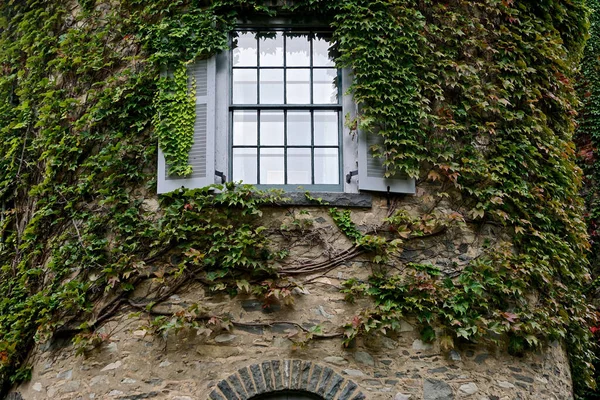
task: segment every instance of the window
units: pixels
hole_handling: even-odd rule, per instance
[[[342,114],[341,74],[329,55],[330,33],[314,31],[254,30],[237,32],[231,55],[231,93],[230,114],[232,138],[231,163],[232,179],[261,186],[282,187],[292,190],[298,186],[320,190],[343,191],[340,164],[342,160],[341,148]]]
[[[378,143],[378,136],[353,135],[344,124],[345,117],[353,118],[356,114],[356,106],[348,92],[351,81],[351,71],[337,69],[330,54],[331,34],[323,29],[292,29],[280,26],[265,28],[241,28],[232,34],[232,49],[221,53],[207,60],[199,60],[189,66],[190,82],[196,82],[196,117],[194,141],[189,160],[194,172],[190,177],[169,176],[162,153],[159,148],[158,179],[158,193],[164,193],[183,187],[196,188],[227,180],[240,181],[266,188],[283,188],[290,191],[299,190],[357,193],[360,189],[401,193],[415,193],[414,180],[399,178],[385,178],[381,161],[372,156],[370,147]]]

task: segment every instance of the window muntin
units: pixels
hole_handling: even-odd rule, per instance
[[[299,185],[319,189],[337,191],[343,190],[341,175],[342,156],[341,147],[342,116],[341,91],[341,75],[329,56],[330,36],[327,32],[271,30],[237,31],[233,43],[231,63],[231,102],[229,107],[231,138],[231,168],[233,180],[251,184],[280,186],[292,189]]]

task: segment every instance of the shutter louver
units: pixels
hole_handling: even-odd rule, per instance
[[[359,134],[359,178],[358,185],[360,190],[387,192],[396,193],[406,193],[415,194],[415,180],[404,176],[385,177],[385,169],[383,163],[383,159],[373,156],[372,145],[383,145],[383,139],[380,135],[371,134],[361,131]]]
[[[192,174],[184,178],[167,174],[168,167],[165,162],[164,156],[159,146],[158,169],[158,193],[166,193],[184,187],[190,189],[203,187],[214,183],[215,167],[214,155],[215,151],[215,96],[216,72],[215,61],[214,57],[210,59],[197,61],[188,67],[188,74],[190,78],[190,84],[195,81],[196,91],[196,104],[195,109],[196,115],[194,127],[194,139],[188,161],[192,168]]]

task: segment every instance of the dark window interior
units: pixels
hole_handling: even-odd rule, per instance
[[[280,392],[264,394],[259,396],[254,397],[250,400],[323,400],[323,398],[319,396],[306,392],[295,392],[287,391],[285,392]]]

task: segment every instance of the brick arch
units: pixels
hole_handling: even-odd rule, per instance
[[[235,373],[218,383],[216,388],[209,395],[210,400],[247,400],[259,395],[269,393],[276,393],[280,391],[294,390],[316,394],[326,400],[362,400],[366,398],[356,383],[341,376],[329,367],[320,365],[309,361],[293,360],[271,360],[241,368]]]

